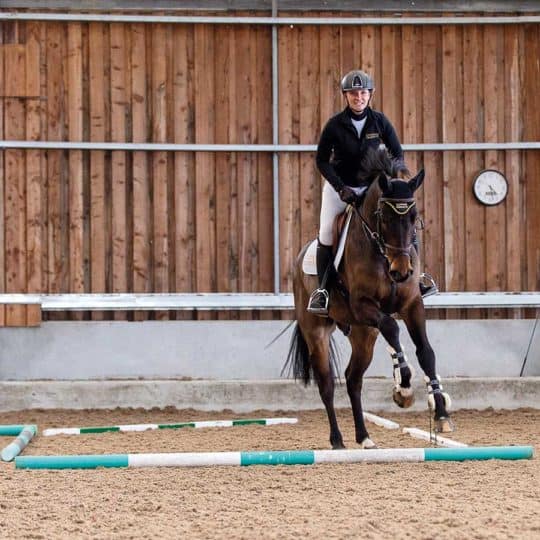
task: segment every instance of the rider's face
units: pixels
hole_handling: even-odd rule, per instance
[[[352,111],[358,114],[364,111],[368,105],[371,96],[371,92],[365,88],[360,90],[354,90],[345,92],[345,96],[349,107]]]

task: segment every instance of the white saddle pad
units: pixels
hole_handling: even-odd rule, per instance
[[[317,275],[316,261],[317,239],[314,239],[310,244],[305,253],[302,263],[302,269],[305,274],[310,275]],[[343,255],[345,244],[352,215],[352,206],[347,206],[347,214],[346,221],[339,240],[337,252],[334,261],[334,266],[337,271]]]

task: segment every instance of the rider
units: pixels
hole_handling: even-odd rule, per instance
[[[341,90],[347,102],[346,108],[328,121],[321,134],[317,149],[316,160],[318,169],[326,180],[322,193],[320,220],[316,257],[317,273],[320,286],[311,294],[307,311],[327,317],[329,293],[327,289],[328,276],[332,259],[333,224],[336,216],[345,210],[347,204],[353,204],[359,201],[362,194],[369,186],[360,184],[357,178],[361,160],[369,148],[377,149],[381,145],[385,145],[397,167],[404,174],[409,174],[404,163],[403,152],[399,139],[390,121],[380,112],[373,110],[369,105],[374,89],[373,79],[362,70],[354,70],[347,73],[341,81]],[[438,292],[436,285],[430,277],[426,275],[431,285],[420,284],[421,293],[424,297]],[[417,243],[415,247],[418,252]]]

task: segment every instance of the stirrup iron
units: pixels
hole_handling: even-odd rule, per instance
[[[316,288],[311,295],[308,302],[307,311],[314,314],[327,316],[328,314],[329,294],[327,290],[323,288]],[[324,303],[321,307],[321,305],[313,306],[312,304],[317,300],[321,299],[321,295]]]
[[[430,274],[426,273],[421,273],[419,282],[422,298],[426,298],[433,295],[438,294],[439,290],[434,279]],[[424,280],[427,283],[423,283]]]

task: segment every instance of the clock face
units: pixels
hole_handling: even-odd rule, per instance
[[[479,201],[486,205],[496,205],[502,202],[505,198],[508,192],[508,184],[504,175],[498,171],[492,170],[485,170],[480,172],[474,181],[473,188],[474,194]]]

